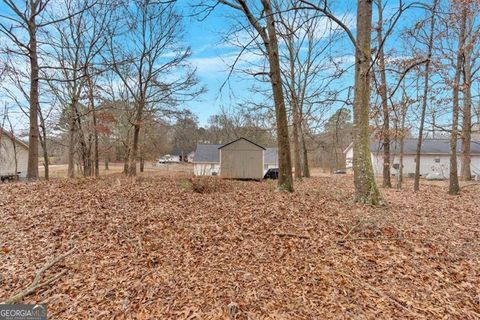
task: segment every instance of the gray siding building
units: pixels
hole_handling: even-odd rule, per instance
[[[261,179],[269,168],[278,168],[278,148],[266,148],[255,143],[245,138],[240,138],[226,144],[198,144],[193,161],[194,165],[194,173],[196,176],[213,175],[220,175],[221,177],[235,179]]]

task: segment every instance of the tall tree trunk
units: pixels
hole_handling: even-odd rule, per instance
[[[72,104],[69,117],[69,136],[68,157],[68,177],[70,178],[74,178],[75,174],[75,162],[74,158],[75,154],[75,140],[76,122],[74,108],[73,106],[75,102],[73,101],[72,100]]]
[[[458,131],[459,109],[459,103],[460,83],[461,71],[464,60],[464,56],[465,34],[466,30],[467,8],[466,4],[463,4],[461,15],[459,39],[458,40],[458,47],[453,86],[453,101],[452,126],[450,140],[450,174],[449,189],[448,193],[452,195],[456,195],[460,192],[458,177],[457,150]]]
[[[143,113],[144,105],[145,103],[142,98],[141,101],[138,103],[136,116],[134,126],[133,137],[128,160],[128,175],[132,176],[136,176],[136,166],[139,146],[140,134],[141,125]]]
[[[337,133],[338,129],[336,125],[334,135],[332,135],[332,144],[333,148],[332,149],[331,154],[333,154],[333,161],[330,161],[330,173],[334,173],[336,169],[337,171],[338,165],[338,156],[337,151],[338,141],[338,137]]]
[[[301,124],[298,110],[298,105],[295,98],[292,103],[293,119],[293,126],[292,131],[294,150],[294,159],[295,175],[296,179],[301,179],[303,175],[301,161],[301,157],[300,153],[301,149],[300,147],[299,128]]]
[[[429,33],[428,45],[427,50],[427,60],[425,65],[424,86],[421,111],[420,124],[418,135],[418,139],[416,148],[415,163],[414,190],[415,191],[419,191],[420,183],[420,171],[421,151],[423,140],[423,135],[426,112],[427,105],[428,99],[428,95],[430,75],[430,68],[433,49],[433,45],[435,28],[436,10],[439,0],[434,0],[434,2],[431,11],[431,23]]]
[[[296,89],[295,80],[295,66],[294,62],[295,56],[293,46],[293,36],[290,34],[287,39],[289,44],[288,47],[289,54],[290,76],[290,80],[289,87],[291,103],[292,113],[293,118],[292,135],[294,150],[294,156],[295,178],[300,180],[302,177],[302,172],[300,151],[299,128],[301,124],[300,120],[300,116],[298,104],[298,94]]]
[[[42,128],[42,132],[43,133],[38,136],[42,147],[43,155],[43,160],[44,176],[45,180],[49,180],[50,178],[50,172],[49,168],[50,166],[50,162],[48,159],[47,140],[47,136],[44,124],[43,125],[44,120],[41,120],[42,124],[41,126]]]
[[[93,140],[94,145],[93,158],[93,164],[92,168],[95,177],[99,177],[99,162],[98,141],[97,120],[96,116],[95,103],[94,88],[91,76],[87,73],[87,79],[88,83],[90,106],[92,115],[93,131]]]
[[[77,101],[75,100],[73,107],[75,113],[76,127],[75,127],[78,138],[81,153],[82,169],[82,175],[85,177],[91,175],[91,166],[90,151],[85,140],[85,136],[84,132],[82,128],[81,115],[77,107]]]
[[[86,159],[85,157],[86,169],[86,176],[92,176],[94,172],[93,173],[94,169],[92,155],[92,146],[93,134],[92,130],[89,125],[88,127],[87,125],[88,135],[86,141],[86,147],[85,151]]]
[[[471,56],[470,52],[465,52],[464,57],[465,60],[463,65],[464,67],[464,92],[463,112],[462,127],[462,159],[461,174],[462,180],[469,181],[472,179],[471,170],[471,157],[470,153],[471,149],[471,141],[472,119],[472,104],[471,83],[472,79],[471,74]]]
[[[270,0],[261,0],[263,9],[261,18],[266,20],[266,25],[264,28],[259,21],[253,14],[245,0],[239,0],[234,3],[227,1],[218,1],[237,10],[241,10],[251,25],[258,33],[262,39],[268,57],[270,82],[271,82],[276,117],[276,130],[278,147],[279,169],[279,177],[278,181],[279,189],[292,192],[293,186],[291,154],[288,127],[288,122],[283,92],[278,43],[275,24],[275,17],[271,5]]]
[[[432,135],[432,139],[435,139],[436,135],[436,112],[434,108],[431,112],[432,123],[431,127]]]
[[[95,177],[99,177],[99,151],[98,132],[96,128],[97,124],[96,114],[94,110],[92,116],[93,116],[94,132],[94,169]]]
[[[399,162],[399,166],[397,182],[397,189],[401,189],[402,188],[403,178],[403,165],[404,157],[405,127],[405,123],[407,110],[402,110],[401,126],[400,141],[400,149]]]
[[[285,105],[282,84],[280,64],[279,60],[278,43],[273,12],[269,0],[262,0],[267,22],[268,42],[264,39],[268,53],[268,57],[270,68],[270,73],[272,89],[275,107],[276,117],[277,135],[279,154],[279,179],[278,183],[280,188],[286,191],[293,191],[293,186],[290,144],[289,140],[287,115]]]
[[[302,157],[303,165],[302,169],[303,175],[304,177],[309,178],[310,176],[310,172],[308,158],[308,151],[306,145],[305,136],[303,128],[303,119],[302,122],[300,126],[300,135],[301,139],[303,156]]]
[[[30,104],[29,113],[29,119],[30,123],[29,132],[29,146],[28,155],[27,178],[29,180],[38,180],[38,164],[39,140],[38,119],[39,97],[39,71],[37,47],[37,28],[35,18],[36,18],[35,11],[36,13],[34,1],[32,1],[30,11],[32,13],[28,23],[29,35],[29,45],[30,71],[30,87],[29,100]]]
[[[372,12],[372,0],[358,0],[357,17],[357,46],[355,58],[355,85],[354,110],[354,130],[353,143],[354,153],[353,158],[354,180],[357,202],[366,203],[374,205],[380,204],[382,200],[377,187],[373,171],[371,155],[369,148],[369,121],[370,99],[370,76],[371,46]]]
[[[49,180],[49,162],[47,146],[47,138],[45,120],[42,113],[40,109],[38,110],[39,114],[40,122],[41,134],[39,134],[39,140],[42,147],[44,163],[44,176],[45,180]]]
[[[379,48],[378,57],[378,64],[380,75],[380,86],[379,91],[381,99],[383,116],[382,138],[383,148],[383,187],[388,188],[392,188],[391,179],[391,174],[390,163],[391,159],[390,148],[390,135],[389,114],[387,92],[387,84],[385,66],[384,48],[383,43],[384,42],[383,35],[383,13],[382,0],[377,0],[378,14],[377,39]]]
[[[123,142],[125,148],[124,155],[124,164],[123,173],[126,175],[128,175],[129,169],[129,164],[130,150],[131,146],[130,143],[131,139],[131,135],[130,130],[127,132],[126,141]]]

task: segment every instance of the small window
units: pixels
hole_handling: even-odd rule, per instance
[[[435,163],[440,163],[440,158],[438,157],[437,156],[434,160]]]

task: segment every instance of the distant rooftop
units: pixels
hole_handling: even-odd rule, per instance
[[[170,155],[178,156],[187,155],[194,150],[189,148],[183,149],[176,147],[171,150]]]
[[[198,144],[195,153],[193,160],[193,162],[202,163],[219,163],[219,151],[218,149],[223,145],[219,144]]]
[[[450,154],[450,143],[449,139],[423,139],[422,143],[421,154]],[[404,140],[404,154],[415,154],[418,141],[418,139],[414,138],[408,138]],[[383,143],[379,140],[375,140],[370,142],[370,151],[376,153],[383,153]],[[480,141],[471,141],[471,154],[480,155]],[[400,149],[400,141],[396,140],[391,142],[391,153],[398,153]],[[457,145],[457,153],[461,153],[461,140],[458,140]]]

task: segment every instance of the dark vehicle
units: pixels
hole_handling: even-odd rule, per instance
[[[346,170],[340,169],[337,170],[333,173],[336,174],[346,174],[347,173]]]
[[[19,180],[19,175],[20,177],[21,172],[17,172],[16,174],[8,174],[2,175],[1,174],[0,179],[2,183],[6,181],[15,181]]]
[[[279,170],[278,168],[274,168],[272,169],[268,169],[264,176],[264,179],[278,179],[279,174]]]

